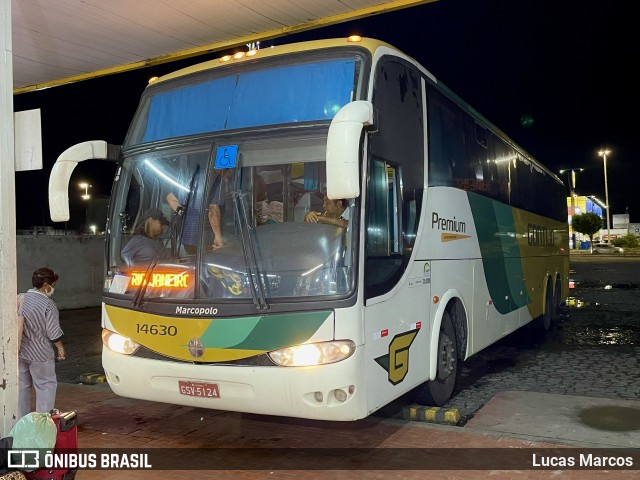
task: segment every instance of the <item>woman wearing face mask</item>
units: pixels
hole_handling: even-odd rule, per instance
[[[28,290],[22,297],[22,302],[18,313],[24,317],[23,334],[19,352],[19,413],[21,417],[32,411],[30,395],[32,385],[35,391],[36,399],[36,411],[44,413],[51,411],[54,407],[57,385],[57,381],[55,369],[55,359],[64,360],[66,356],[61,339],[63,332],[60,326],[58,309],[51,299],[59,276],[51,269],[45,267],[35,270],[32,276],[32,289]]]

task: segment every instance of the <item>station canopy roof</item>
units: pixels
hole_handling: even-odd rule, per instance
[[[372,15],[431,2],[435,0],[180,0],[11,0],[14,93],[22,93],[153,65],[227,49]]]

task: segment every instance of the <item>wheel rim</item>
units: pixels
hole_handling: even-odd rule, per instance
[[[438,380],[443,381],[448,378],[455,369],[455,350],[453,342],[443,330],[440,337],[439,348],[439,359],[437,373]]]

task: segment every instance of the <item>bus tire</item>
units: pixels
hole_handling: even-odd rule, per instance
[[[437,358],[437,367],[436,378],[432,381],[425,382],[417,388],[415,398],[417,402],[423,405],[434,406],[442,406],[450,399],[454,389],[457,377],[458,365],[458,357],[456,336],[449,309],[444,312],[439,334]]]
[[[558,316],[558,312],[562,306],[562,283],[560,278],[559,277],[556,281],[556,285],[554,291],[554,302],[556,309],[556,315],[555,319],[557,320]]]
[[[546,289],[545,299],[544,310],[541,316],[536,320],[536,326],[538,330],[549,331],[555,319],[555,300],[552,288],[550,282],[547,285],[547,291]]]

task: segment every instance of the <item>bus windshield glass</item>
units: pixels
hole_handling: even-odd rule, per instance
[[[118,179],[109,238],[109,279],[105,288],[110,294],[157,299],[253,301],[264,297],[268,302],[312,296],[345,296],[353,289],[353,236],[356,207],[353,198],[332,203],[341,207],[326,213],[325,185],[326,128],[313,128],[314,133],[266,134],[232,141],[217,139],[152,150],[126,157]],[[320,222],[304,221],[309,211],[325,213]]]

